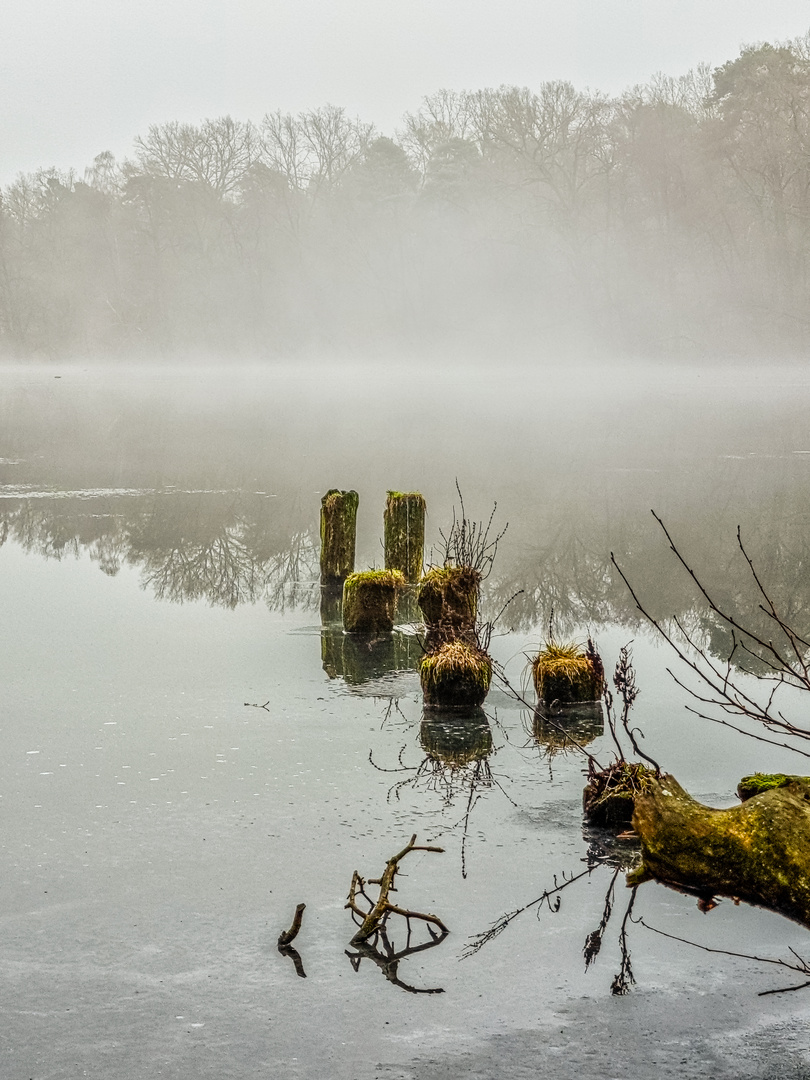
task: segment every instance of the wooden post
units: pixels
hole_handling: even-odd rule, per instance
[[[328,591],[341,592],[346,577],[354,571],[356,534],[356,517],[359,499],[355,490],[345,491],[331,489],[322,497],[320,522],[321,544],[320,562],[321,572],[321,583]]]
[[[417,492],[404,493],[388,490],[384,519],[384,548],[386,569],[395,569],[401,572],[408,583],[415,583],[421,578],[423,563],[426,503],[422,495]]]

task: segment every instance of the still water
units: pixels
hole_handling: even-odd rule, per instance
[[[633,714],[650,752],[698,799],[730,806],[738,778],[755,770],[803,771],[802,759],[698,719],[666,669],[675,658],[647,629],[609,559],[612,551],[656,615],[682,618],[718,656],[728,644],[675,563],[649,510],[654,507],[723,601],[754,612],[735,546],[737,524],[790,619],[809,622],[810,378],[794,371],[630,370],[370,370],[345,365],[312,369],[42,367],[0,372],[1,880],[2,953],[0,1075],[11,1077],[333,1077],[337,1080],[424,1080],[468,1076],[805,1076],[810,1008],[802,993],[757,999],[757,992],[790,982],[771,967],[699,951],[628,924],[635,987],[625,998],[610,995],[626,898],[621,873],[601,951],[586,973],[583,952],[622,854],[581,827],[582,762],[534,727],[531,712],[498,686],[465,732],[423,722],[412,628],[381,654],[366,656],[321,618],[317,577],[319,497],[331,486],[359,490],[358,566],[380,565],[385,489],[422,490],[428,502],[428,543],[437,548],[461,486],[468,516],[508,525],[484,599],[492,615],[517,592],[497,626],[491,649],[517,689],[552,617],[561,637],[595,637],[608,670],[630,640],[641,693]],[[707,917],[691,898],[650,883],[639,890],[634,914],[664,931],[714,947],[777,957],[805,949],[806,930],[776,915],[724,902]],[[444,853],[412,853],[402,867],[397,903],[438,915],[451,932],[438,946],[416,927],[408,955],[405,927],[390,923],[391,955],[358,955],[346,899],[354,869],[372,879],[413,834]],[[472,935],[589,865],[594,871],[562,893],[560,911],[531,908],[476,954],[461,958]],[[275,948],[299,901],[307,903],[296,964]],[[609,760],[610,744],[597,723],[584,733],[595,756]],[[792,715],[807,721],[808,706],[798,699]]]

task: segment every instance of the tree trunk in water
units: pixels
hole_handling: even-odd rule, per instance
[[[641,839],[643,866],[628,876],[628,885],[652,878],[706,897],[722,895],[770,908],[810,927],[810,780],[799,779],[752,797],[740,805],[725,809],[714,809],[698,803],[668,774],[652,780],[648,791],[636,796],[633,826]]]

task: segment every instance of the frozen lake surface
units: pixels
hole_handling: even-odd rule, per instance
[[[791,982],[775,969],[677,944],[632,924],[629,941],[636,984],[625,998],[610,995],[627,892],[618,876],[614,912],[595,963],[585,972],[583,944],[600,919],[616,861],[609,858],[562,894],[560,911],[530,909],[472,957],[460,958],[469,939],[605,851],[581,826],[582,760],[537,737],[530,713],[500,688],[492,690],[465,764],[422,719],[415,639],[403,636],[389,659],[370,664],[319,618],[317,522],[321,494],[332,486],[359,490],[358,567],[380,563],[385,489],[421,490],[427,498],[429,545],[450,522],[457,478],[470,516],[510,523],[485,593],[491,611],[522,589],[501,620],[491,649],[517,688],[554,612],[560,636],[581,640],[592,631],[609,671],[630,639],[641,693],[633,715],[649,750],[697,799],[730,806],[738,778],[753,771],[805,771],[801,759],[712,725],[685,711],[686,697],[665,671],[675,657],[647,631],[609,561],[612,550],[657,614],[680,616],[722,652],[722,635],[697,602],[648,510],[655,508],[722,595],[744,606],[743,574],[734,556],[738,523],[764,572],[799,624],[809,608],[810,379],[795,371],[622,370],[380,370],[327,366],[316,369],[42,367],[0,370],[0,663],[2,690],[0,778],[2,951],[0,1074],[11,1077],[267,1077],[416,1080],[474,1077],[799,1077],[808,1075],[807,992],[758,999],[758,992]],[[404,863],[397,902],[441,917],[451,933],[440,945],[403,958],[395,971],[349,948],[354,927],[344,906],[353,871],[374,878],[414,832],[444,854],[415,853]],[[688,896],[649,883],[638,891],[634,913],[661,930],[715,947],[776,957],[806,951],[805,929],[771,913],[724,902],[707,917]],[[275,947],[298,902],[307,904],[297,947],[306,978]],[[608,761],[611,746],[596,727],[588,749]],[[404,928],[392,928],[393,947],[404,948]]]

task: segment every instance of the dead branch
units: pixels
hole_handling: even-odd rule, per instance
[[[577,875],[567,877],[563,874],[563,883],[558,883],[556,874],[554,878],[554,887],[546,890],[538,897],[523,906],[505,914],[486,930],[473,936],[466,945],[461,955],[462,960],[477,953],[486,944],[498,936],[518,917],[526,911],[534,907],[546,904],[551,911],[556,913],[560,907],[561,899],[558,894],[571,885],[592,873],[596,866],[590,865]],[[556,895],[556,900],[552,900]]]
[[[810,975],[810,963],[791,948],[790,952],[796,957],[797,964],[778,958],[763,957],[724,949],[713,948],[661,930],[645,922],[642,916],[632,921],[661,936],[678,942],[686,944],[705,952],[750,960],[758,963],[773,965],[805,975]],[[758,992],[758,996],[765,996],[800,990],[810,986],[810,980],[800,984]]]
[[[758,736],[712,714],[712,710],[719,710],[733,719],[748,719],[759,723],[771,734],[790,739],[810,740],[810,730],[792,722],[776,706],[776,694],[780,687],[787,686],[810,692],[809,643],[781,617],[743,543],[739,526],[737,532],[738,545],[753,581],[764,602],[758,608],[778,628],[784,643],[776,643],[722,608],[714,599],[695,571],[681,553],[661,518],[653,510],[653,515],[664,533],[671,550],[698,590],[709,608],[731,631],[731,648],[725,661],[714,660],[677,617],[672,620],[679,638],[647,610],[612,552],[611,561],[628,589],[640,613],[673,650],[679,659],[704,687],[703,691],[690,686],[672,673],[674,679],[698,704],[690,710],[702,718],[723,724],[750,736],[806,755],[804,751],[777,740]],[[771,686],[765,698],[755,696],[736,681],[733,660],[739,672]],[[767,666],[769,670],[764,675],[741,665],[738,657],[744,654]]]
[[[389,914],[398,914],[407,919],[410,934],[410,919],[417,919],[436,926],[445,934],[449,932],[441,920],[435,915],[405,909],[390,902],[389,897],[391,892],[396,891],[395,881],[401,860],[412,851],[420,851],[442,853],[445,849],[438,847],[417,845],[415,833],[406,846],[398,853],[388,860],[381,878],[364,880],[355,869],[345,907],[351,911],[356,923],[359,919],[359,928],[351,940],[350,945],[356,946],[369,939],[383,928]],[[365,891],[366,884],[379,885],[379,893],[376,900],[372,900]],[[369,910],[365,911],[360,907],[358,901],[360,896],[369,904]]]
[[[285,947],[290,945],[297,936],[301,928],[303,912],[306,906],[304,903],[299,903],[296,907],[292,924],[288,930],[279,935],[278,942],[279,947]]]

